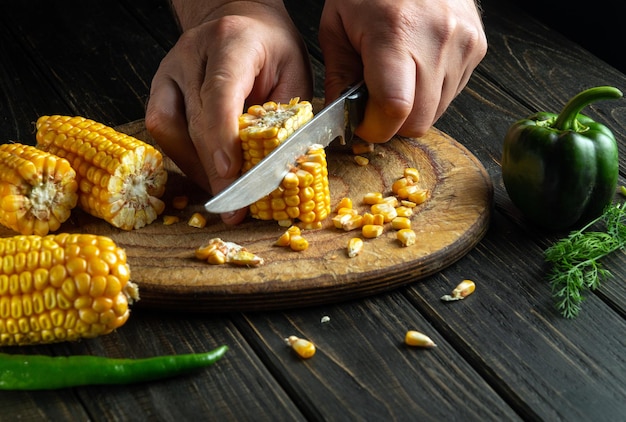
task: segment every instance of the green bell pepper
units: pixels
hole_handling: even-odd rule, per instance
[[[501,163],[503,180],[510,199],[530,222],[547,229],[560,230],[587,222],[601,214],[606,205],[611,202],[615,192],[618,178],[618,150],[614,134],[605,126],[580,113],[583,108],[595,101],[622,97],[622,93],[616,88],[608,86],[589,88],[573,97],[558,115],[546,112],[540,112],[514,123],[505,136]]]

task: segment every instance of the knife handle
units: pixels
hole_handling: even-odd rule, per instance
[[[350,143],[351,142],[356,129],[364,119],[365,109],[368,98],[368,91],[364,81],[362,81],[357,84],[347,89],[353,91],[347,98],[345,104],[346,114],[347,118],[345,132],[345,142]]]

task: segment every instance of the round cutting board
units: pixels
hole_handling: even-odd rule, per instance
[[[493,189],[489,176],[479,161],[463,146],[447,135],[433,128],[424,137],[417,139],[395,138],[387,143],[377,145],[367,166],[358,166],[351,151],[328,151],[327,156],[333,208],[342,197],[350,197],[362,213],[369,208],[360,202],[366,192],[380,192],[390,196],[392,182],[403,175],[404,168],[415,167],[421,172],[420,186],[430,190],[430,198],[413,210],[412,225],[418,236],[417,244],[409,247],[399,246],[394,229],[387,225],[382,236],[366,240],[362,252],[354,258],[347,257],[346,248],[349,239],[361,235],[359,230],[348,232],[335,228],[329,217],[321,229],[303,231],[310,245],[306,251],[297,252],[273,244],[286,229],[276,222],[248,219],[236,226],[226,226],[219,218],[204,211],[203,204],[210,198],[188,180],[170,160],[166,159],[169,176],[165,197],[166,209],[163,215],[178,215],[181,222],[165,226],[160,218],[145,228],[128,232],[117,229],[77,209],[59,231],[92,233],[110,236],[126,251],[133,281],[139,285],[141,299],[135,306],[205,312],[243,310],[265,310],[322,304],[371,295],[413,282],[437,272],[461,258],[478,243],[488,229]],[[240,267],[229,265],[211,265],[195,258],[194,249],[216,237],[242,245],[266,261],[261,267]],[[121,126],[116,129],[153,144],[141,120]],[[208,219],[206,227],[201,229],[188,226],[187,221],[193,212],[202,212]],[[172,197],[186,194],[190,199],[188,207],[181,211],[171,207]],[[15,233],[1,228],[0,235],[9,236]]]

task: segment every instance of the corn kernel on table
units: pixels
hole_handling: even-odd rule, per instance
[[[3,391],[0,395],[0,421],[87,420],[99,421],[171,420],[329,420],[598,421],[626,421],[626,259],[621,251],[602,261],[612,275],[597,291],[587,293],[580,316],[566,320],[554,309],[542,251],[560,237],[529,226],[507,197],[501,177],[500,162],[503,136],[511,122],[539,110],[558,111],[572,95],[590,86],[611,85],[626,89],[626,76],[565,37],[528,16],[511,1],[484,0],[484,20],[491,48],[466,87],[435,127],[458,141],[480,161],[493,186],[493,201],[487,233],[462,257],[427,277],[369,296],[274,310],[186,311],[134,305],[128,322],[113,333],[93,339],[45,345],[0,348],[0,352],[59,356],[82,355],[135,358],[208,351],[224,344],[230,347],[225,356],[211,368],[171,379],[119,386],[89,386],[47,391]],[[33,122],[42,114],[82,115],[114,127],[142,119],[151,79],[158,64],[179,35],[166,1],[116,1],[79,2],[65,8],[46,2],[3,2],[0,6],[0,92],[0,136],[3,142],[33,140]],[[285,1],[303,34],[310,53],[318,90],[322,85],[323,66],[315,29],[321,6],[317,1]],[[626,146],[626,100],[596,103],[584,113],[606,124],[616,135],[623,156]],[[318,350],[311,359],[302,360],[284,342],[292,334],[312,341]],[[464,300],[449,303],[439,300],[465,278],[474,281],[477,289]],[[437,348],[424,349],[406,346],[403,339],[408,330],[421,331],[436,343]],[[624,158],[620,157],[620,184],[624,184]]]

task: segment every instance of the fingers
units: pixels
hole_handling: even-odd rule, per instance
[[[327,73],[326,89],[327,101],[331,100],[350,84],[363,78],[368,86],[369,98],[363,123],[356,131],[360,137],[371,142],[385,142],[397,133],[404,136],[418,137],[423,135],[445,111],[453,100],[466,85],[474,69],[486,54],[486,38],[473,0],[424,1],[420,0],[372,0],[368,2],[327,0],[320,29],[320,43],[324,54]],[[350,11],[359,6],[359,15]]]
[[[205,22],[184,32],[177,43],[162,61],[152,83],[151,93],[146,112],[146,126],[154,138],[187,176],[208,192],[217,193],[233,182],[240,172],[242,159],[238,120],[245,107],[246,101],[256,104],[270,100],[287,101],[296,94],[309,99],[312,92],[312,76],[304,44],[286,12],[254,4],[246,9],[256,8],[251,18],[245,12],[226,15]],[[238,223],[246,214],[245,210],[221,216],[226,223]]]

